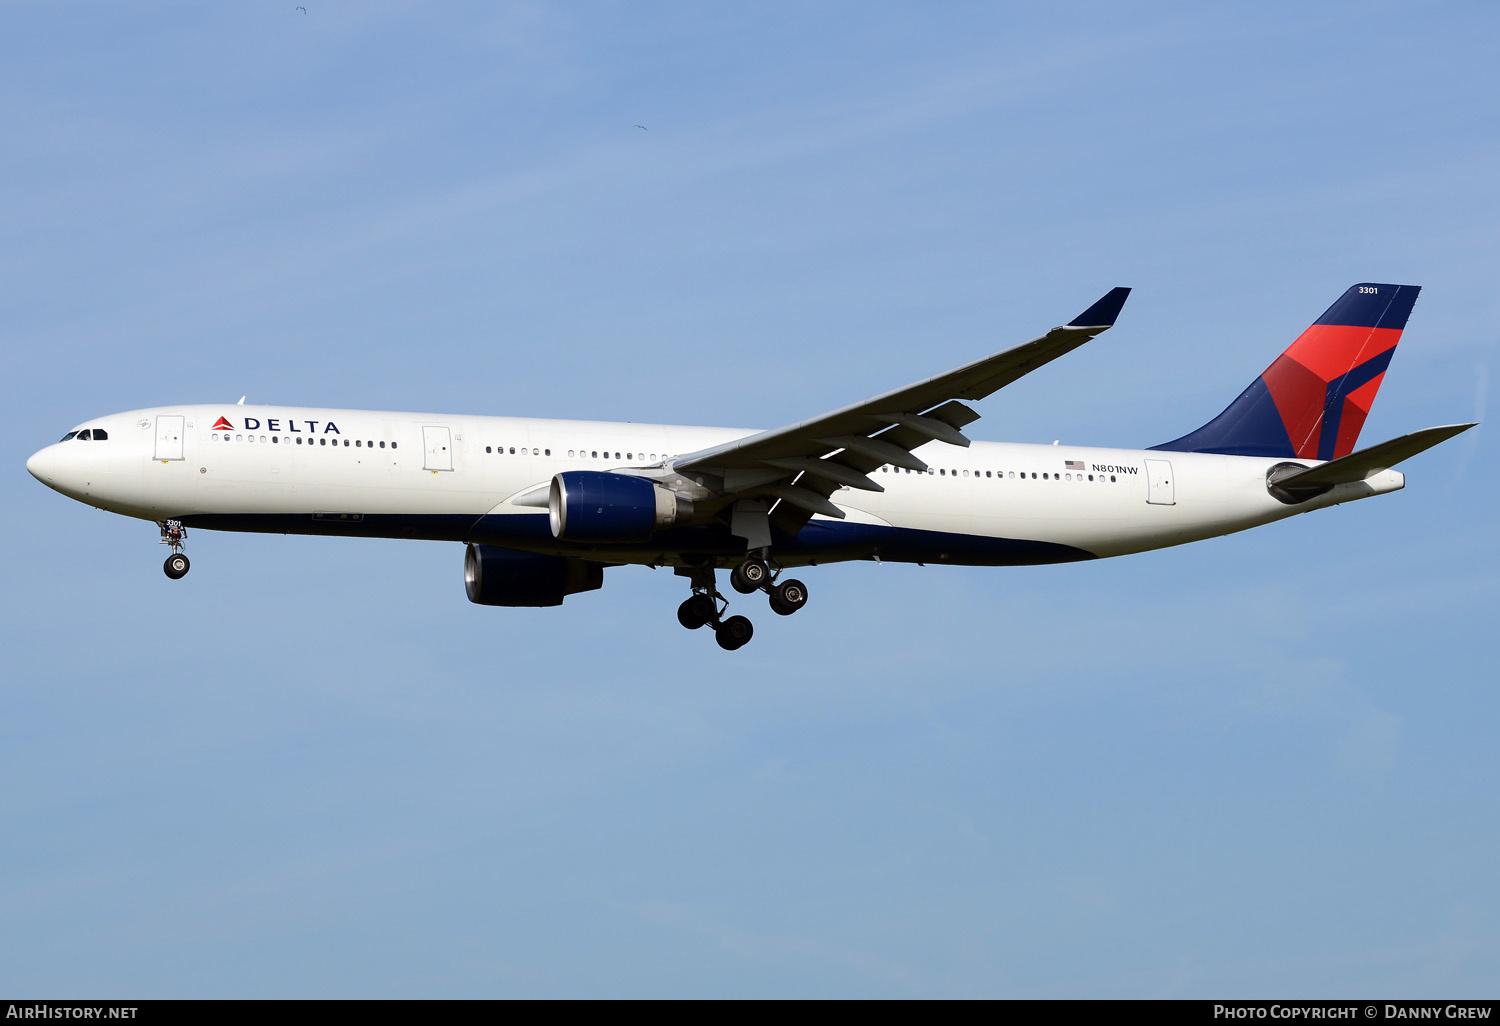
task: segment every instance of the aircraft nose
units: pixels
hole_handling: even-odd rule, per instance
[[[43,483],[51,486],[54,478],[53,467],[55,457],[54,446],[49,446],[34,454],[27,460],[26,467],[29,473]]]

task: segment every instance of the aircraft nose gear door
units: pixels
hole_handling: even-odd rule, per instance
[[[1175,505],[1172,465],[1169,461],[1148,459],[1144,462],[1149,485],[1148,504]]]
[[[160,461],[179,460],[184,459],[183,435],[185,417],[181,415],[157,415],[156,422],[155,459]]]
[[[423,426],[423,434],[425,454],[424,461],[424,469],[431,471],[453,471],[453,463],[450,429],[446,427],[432,426]]]

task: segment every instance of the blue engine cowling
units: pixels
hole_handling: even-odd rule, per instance
[[[569,471],[554,475],[549,492],[549,519],[553,537],[568,541],[606,543],[633,543],[647,541],[657,528],[672,524],[677,519],[677,496],[646,479],[607,472]]]
[[[603,587],[603,564],[580,559],[522,552],[494,546],[469,544],[465,556],[465,587],[469,600],[477,604],[519,607],[560,606],[565,596]]]

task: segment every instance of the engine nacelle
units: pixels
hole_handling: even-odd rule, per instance
[[[676,495],[644,478],[606,472],[584,471],[566,471],[553,476],[549,493],[549,522],[554,538],[576,542],[631,543],[647,541],[656,529],[676,523],[680,503]]]
[[[465,556],[465,588],[469,600],[477,604],[518,607],[560,606],[565,596],[603,587],[603,564],[574,558],[529,553],[493,546],[469,544]]]

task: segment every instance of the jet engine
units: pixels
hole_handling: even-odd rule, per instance
[[[632,543],[646,541],[658,529],[677,522],[680,508],[689,505],[673,493],[643,478],[607,472],[567,471],[555,475],[550,486],[548,506],[551,531],[555,538],[569,541],[607,543]]]
[[[557,606],[567,595],[602,588],[604,564],[575,558],[529,553],[493,546],[469,544],[465,556],[465,587],[469,600],[477,604],[519,607]]]

